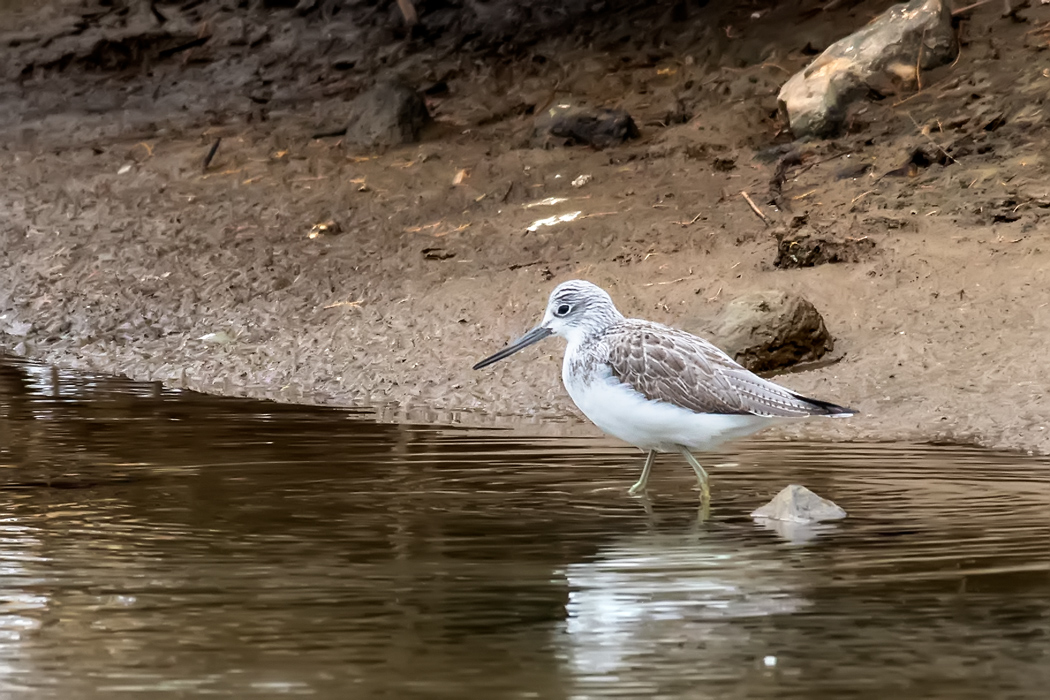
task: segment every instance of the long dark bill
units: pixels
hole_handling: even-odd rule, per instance
[[[537,326],[520,338],[498,352],[482,360],[473,366],[474,371],[480,369],[507,357],[516,352],[549,336],[554,332],[551,329],[544,326]]]

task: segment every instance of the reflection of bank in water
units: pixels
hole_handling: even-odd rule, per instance
[[[143,403],[161,401],[163,392],[159,384],[137,384],[114,378],[69,373],[41,364],[0,357],[0,463],[4,468],[0,477],[0,489],[7,490],[38,487],[81,488],[100,483],[117,483],[125,481],[149,444],[148,436],[137,435],[145,417],[152,414]],[[132,451],[120,448],[123,443],[132,443],[136,437],[141,438]],[[121,434],[121,440],[112,439],[115,434]]]
[[[122,378],[63,371],[41,364],[0,356],[0,491],[39,488],[76,489],[195,474],[214,464],[258,462],[272,465],[283,459],[297,464],[316,455],[325,458],[339,450],[331,444],[348,435],[355,442],[383,452],[396,449],[405,438],[406,426],[353,420],[373,414],[370,410],[311,408],[234,398],[221,399],[189,391],[166,389],[158,382],[134,382]],[[262,431],[275,433],[275,439],[266,440],[249,438]],[[288,448],[278,438],[287,435],[298,443]],[[336,436],[335,428],[345,429]]]
[[[0,587],[0,597],[4,601],[0,613],[0,691],[7,692],[26,687],[27,681],[40,671],[32,661],[25,644],[26,639],[36,633],[42,625],[41,620],[51,603],[51,597],[40,584],[45,582],[33,571],[36,563],[47,560],[42,554],[42,540],[35,528],[24,524],[8,514],[0,524]]]
[[[0,523],[0,582],[0,597],[4,601],[0,613],[0,649],[18,643],[26,633],[40,628],[39,611],[47,608],[50,597],[43,591],[33,591],[34,585],[43,582],[32,570],[37,563],[48,561],[42,552],[44,548],[40,532],[35,528],[23,523],[17,518],[7,515]],[[6,663],[17,656],[10,653],[0,653],[0,677],[11,678],[16,665]]]
[[[568,662],[580,682],[616,682],[619,688],[647,694],[659,690],[653,666],[680,666],[709,674],[720,658],[746,664],[773,654],[773,650],[754,641],[755,627],[772,624],[754,620],[799,612],[810,604],[799,592],[800,584],[796,571],[766,548],[742,547],[736,542],[701,533],[676,535],[650,534],[624,540],[604,550],[594,561],[570,564],[565,573],[570,590],[565,628]],[[755,624],[741,625],[740,620],[750,620]],[[701,655],[703,670],[695,663]]]

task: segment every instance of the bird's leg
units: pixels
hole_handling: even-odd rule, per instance
[[[702,494],[704,500],[710,499],[710,494],[707,473],[691,453],[684,447],[680,447],[681,454],[684,456],[696,474],[698,479]]]
[[[652,466],[655,460],[656,454],[656,450],[650,450],[647,456],[640,479],[629,489],[629,495],[634,495],[640,492],[644,492],[646,488]]]
[[[698,525],[707,521],[710,516],[710,497],[701,497],[701,503],[699,507],[697,521]]]

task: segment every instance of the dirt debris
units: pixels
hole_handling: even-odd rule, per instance
[[[458,12],[462,5],[414,3],[420,22],[409,29],[396,3],[323,2],[243,9],[213,1],[154,4],[163,21],[134,4],[58,1],[6,9],[0,45],[0,349],[56,363],[211,392],[326,404],[380,406],[392,417],[479,423],[536,419],[536,432],[593,431],[578,419],[559,382],[560,345],[554,340],[481,376],[471,364],[535,323],[553,283],[582,276],[608,289],[624,313],[676,324],[699,303],[716,315],[728,300],[761,288],[800,294],[819,307],[843,360],[830,367],[780,378],[794,390],[858,408],[862,417],[806,427],[809,435],[859,439],[937,439],[1050,452],[1050,410],[1039,359],[1050,338],[1047,74],[1038,60],[1047,49],[1050,6],[1034,5],[1003,19],[996,4],[975,8],[958,26],[960,60],[924,74],[921,90],[863,101],[852,112],[839,138],[793,143],[777,113],[777,92],[814,54],[885,10],[891,3],[709,3],[654,13],[650,6],[613,3],[594,16],[572,4],[536,5],[532,23],[512,45],[492,39],[516,20]],[[377,82],[395,77],[423,93],[434,121],[417,144],[350,153],[338,139],[311,140],[317,125],[346,114],[350,101]],[[534,117],[555,100],[570,95],[630,112],[642,138],[603,150],[528,148]],[[773,266],[778,243],[768,232],[806,215],[836,236],[869,237],[878,252],[838,264],[785,270]],[[339,235],[308,235],[319,222],[338,222]],[[772,226],[757,217],[740,192],[747,193]],[[205,171],[202,159],[222,139]]]
[[[847,228],[842,234],[836,229],[842,229],[841,222],[819,226],[809,223],[808,216],[795,216],[787,228],[779,228],[773,232],[777,245],[776,257],[773,261],[773,266],[778,269],[790,269],[810,267],[833,263],[858,263],[872,256],[875,252],[876,244],[871,236],[860,234]]]

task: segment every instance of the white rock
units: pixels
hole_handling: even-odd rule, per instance
[[[918,72],[954,61],[959,49],[956,35],[951,25],[951,8],[942,0],[913,0],[906,4],[895,5],[863,28],[831,45],[805,69],[790,78],[779,93],[778,103],[795,137],[832,135],[844,125],[848,104],[867,95],[873,87],[881,91],[887,86],[906,84],[911,90],[918,86]]]
[[[806,524],[845,518],[847,513],[836,504],[819,496],[802,485],[792,484],[781,490],[770,502],[751,513],[752,518],[757,518]]]

